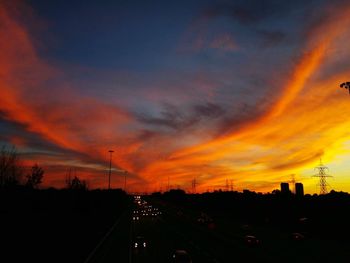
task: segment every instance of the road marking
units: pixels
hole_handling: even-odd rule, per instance
[[[132,263],[132,246],[133,248],[132,239],[132,235],[134,222],[132,221],[130,225],[129,241],[129,263]]]
[[[106,234],[100,241],[97,245],[92,251],[84,262],[84,263],[88,263],[92,258],[101,245],[102,245],[107,238],[112,232],[119,223],[121,220],[125,215],[128,211],[125,211],[116,221]]]

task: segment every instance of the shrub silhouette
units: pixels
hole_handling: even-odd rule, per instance
[[[31,172],[28,176],[27,174],[27,180],[25,184],[28,187],[34,189],[34,188],[37,189],[38,187],[42,182],[43,177],[44,173],[44,170],[36,164],[32,167]]]
[[[79,177],[75,176],[74,177],[72,180],[70,176],[68,176],[67,180],[66,178],[66,183],[67,189],[74,190],[88,190],[88,185],[86,181],[84,180],[80,180]]]

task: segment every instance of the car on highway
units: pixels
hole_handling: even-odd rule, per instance
[[[137,236],[134,241],[134,246],[132,246],[136,249],[143,249],[147,247],[147,243],[144,237],[142,236]]]
[[[305,236],[303,234],[296,232],[295,232],[291,234],[291,239],[295,241],[301,241],[305,239]]]
[[[186,250],[175,250],[175,251],[172,257],[173,259],[173,261],[171,262],[178,263],[192,263],[192,260],[190,256]]]
[[[251,247],[256,246],[258,246],[261,242],[258,238],[253,235],[247,235],[244,237],[244,241],[246,245]]]

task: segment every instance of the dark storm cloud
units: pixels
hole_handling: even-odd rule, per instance
[[[222,16],[226,16],[231,18],[243,24],[249,24],[260,21],[262,19],[267,16],[267,14],[272,12],[272,8],[268,8],[259,1],[259,8],[257,8],[253,5],[251,6],[244,3],[223,3],[212,6],[206,9],[202,14],[202,18],[213,19]]]
[[[205,103],[207,104],[195,105],[194,104],[193,109],[195,116],[196,116],[199,118],[216,118],[222,116],[225,112],[225,111],[222,107],[217,104],[211,103]]]
[[[21,142],[19,143],[28,147],[34,147],[32,148],[39,147],[39,148],[46,147],[54,148],[57,149],[55,145],[43,140],[38,134],[29,132],[27,125],[17,123],[12,121],[9,121],[4,118],[5,114],[0,114],[0,139],[14,144],[17,142]]]
[[[151,125],[170,128],[173,129],[178,129],[182,127],[190,125],[189,124],[187,120],[186,122],[186,119],[177,107],[173,105],[169,104],[163,104],[163,109],[160,113],[159,117],[150,116],[145,114],[141,114],[137,117],[139,121],[146,124]]]
[[[250,1],[227,1],[217,4],[212,5],[203,10],[202,14],[202,18],[209,19],[213,19],[218,17],[223,16],[229,17],[238,22],[242,24],[247,25],[257,23],[267,18],[271,18],[277,16],[283,16],[291,12],[296,9],[303,8],[307,8],[307,6],[311,6],[317,1],[308,1],[308,5],[305,5],[305,1],[300,0],[292,1],[266,0],[268,1],[256,0]]]
[[[81,160],[82,162],[98,164],[105,165],[104,160],[97,158],[93,158],[87,154],[81,152],[68,149],[62,147],[34,132],[31,132],[26,125],[21,124],[1,118],[4,115],[0,113],[0,144],[13,145],[18,148],[19,154],[25,158],[31,159],[35,159],[40,160],[49,158],[58,160],[62,161],[77,160]]]
[[[163,109],[161,112],[159,117],[156,117],[143,114],[139,114],[137,118],[141,122],[145,124],[152,125],[160,127],[164,127],[179,131],[192,127],[198,124],[203,121],[208,121],[223,117],[226,111],[218,104],[210,103],[205,103],[203,104],[197,104],[193,105],[188,109],[182,108],[172,105],[168,104],[164,104]]]
[[[249,105],[245,103],[244,104],[235,106],[231,110],[231,114],[221,119],[217,127],[216,135],[219,137],[233,132],[240,129],[242,127],[246,124],[253,122],[260,117],[264,115],[264,111],[263,110],[259,110],[256,106]]]
[[[318,24],[324,24],[329,17],[329,12],[324,11],[324,4],[330,4],[325,0],[314,0],[306,2],[301,0],[291,1],[265,0],[267,1],[255,0],[250,1],[225,1],[220,3],[209,5],[202,10],[196,21],[197,25],[202,24],[206,24],[217,18],[226,17],[246,28],[249,28],[260,40],[262,47],[271,47],[283,43],[288,35],[289,31],[293,31],[295,27],[290,27],[286,21],[291,18],[304,24],[301,28],[301,33],[305,38]],[[274,28],[270,28],[272,22]],[[295,23],[292,20],[289,24]],[[344,0],[338,0],[337,2],[341,2]]]
[[[4,119],[0,117],[0,138],[3,140],[13,144],[18,144],[23,147],[35,149],[44,149],[49,152],[65,151],[55,144],[42,138],[39,134],[29,131],[27,126],[23,124],[15,123],[17,122],[9,121]]]
[[[286,40],[287,35],[285,32],[279,31],[278,31],[259,30],[258,29],[257,33],[260,37],[262,40],[262,46],[265,47],[273,47],[282,43]]]

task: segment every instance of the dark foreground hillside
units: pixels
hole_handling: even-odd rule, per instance
[[[12,189],[8,191],[0,191],[0,262],[83,262],[89,254],[118,218],[126,211],[130,204],[130,199],[122,190],[103,191],[99,190],[88,191],[70,190],[57,190],[53,189],[41,190]]]

